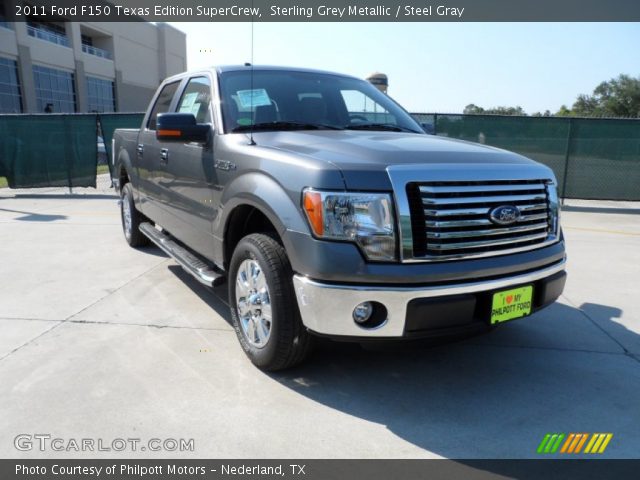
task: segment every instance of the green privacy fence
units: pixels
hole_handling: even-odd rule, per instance
[[[568,198],[625,200],[640,200],[640,120],[545,117],[528,117],[415,113],[414,117],[423,124],[428,132],[447,137],[482,143],[517,152],[547,165],[553,169],[559,182],[561,197]],[[95,187],[97,166],[97,134],[102,133],[107,158],[111,157],[111,139],[116,128],[138,128],[142,121],[143,114],[117,114],[48,114],[0,115],[0,177],[6,177],[10,188],[23,188],[59,186],[64,187]],[[385,118],[375,117],[374,121],[389,121]]]
[[[97,163],[97,142],[88,140],[96,137],[96,115],[2,115],[0,119],[0,176],[6,177],[10,188],[24,188],[46,186],[95,186]]]
[[[143,114],[27,114],[25,115],[0,115],[0,177],[6,177],[9,188],[66,187],[96,187],[98,148],[98,134],[102,132],[107,158],[110,158],[111,139],[115,128],[137,128],[141,123]]]
[[[414,118],[425,125],[426,130],[441,136],[481,143],[513,151],[545,164],[553,169],[558,180],[561,197],[568,198],[620,200],[640,200],[640,120],[634,119],[571,118],[557,117],[522,117],[487,115],[426,114],[413,114]]]

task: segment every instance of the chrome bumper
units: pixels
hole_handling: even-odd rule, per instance
[[[497,279],[447,285],[443,286],[395,287],[356,285],[336,285],[317,282],[300,275],[294,275],[293,282],[303,323],[307,328],[316,333],[334,336],[365,337],[402,337],[404,333],[407,305],[413,299],[445,296],[494,290],[544,279],[564,270],[567,262],[564,260],[549,267],[524,274]],[[381,303],[387,308],[388,314],[386,322],[374,329],[364,328],[355,323],[352,317],[353,309],[360,303],[374,300]]]

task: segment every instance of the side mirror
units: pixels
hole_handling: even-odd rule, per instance
[[[156,136],[157,140],[170,141],[191,142],[206,143],[208,138],[211,127],[207,124],[197,124],[195,116],[190,113],[163,113],[157,115],[156,128]]]
[[[425,133],[432,135],[436,134],[435,133],[434,125],[433,124],[425,123],[421,123],[421,125]]]

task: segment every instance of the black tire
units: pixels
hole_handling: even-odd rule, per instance
[[[121,190],[121,221],[124,235],[127,242],[130,246],[135,248],[149,245],[150,241],[139,229],[139,225],[149,220],[135,208],[133,197],[133,191],[130,183],[126,183]],[[127,223],[125,219],[125,214],[128,208],[130,215],[130,222]]]
[[[235,249],[230,263],[228,289],[230,307],[233,325],[241,345],[246,354],[254,365],[265,371],[276,371],[292,367],[304,361],[312,350],[313,337],[309,334],[302,323],[292,284],[292,269],[283,246],[269,234],[252,234],[243,238]],[[263,274],[265,279],[259,279],[266,285],[271,313],[268,337],[261,346],[254,345],[249,339],[249,334],[244,331],[236,295],[237,288],[245,289],[237,275],[241,266],[254,265],[256,262],[260,270],[257,275]],[[261,305],[256,308],[259,313]],[[246,314],[242,320],[246,322]],[[252,330],[257,333],[257,327]]]

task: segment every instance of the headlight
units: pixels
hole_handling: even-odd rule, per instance
[[[551,228],[551,233],[554,235],[560,236],[560,205],[557,188],[557,181],[551,181],[547,183],[547,193],[549,201],[550,218]]]
[[[313,233],[320,238],[355,242],[360,247],[368,259],[379,261],[392,261],[397,259],[395,229],[391,198],[389,194],[325,192],[307,189],[303,190],[303,205]]]

